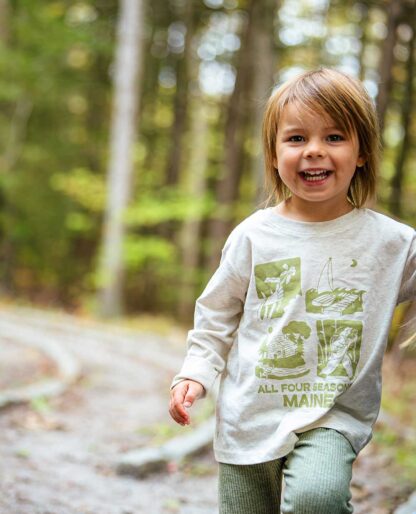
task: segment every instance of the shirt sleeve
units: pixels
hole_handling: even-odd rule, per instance
[[[187,341],[187,354],[180,372],[174,377],[171,387],[173,387],[182,380],[189,379],[197,381],[203,385],[206,392],[212,389],[215,379],[224,369],[228,353],[233,343],[235,334],[238,327],[243,309],[249,281],[251,265],[248,244],[232,233],[224,246],[219,266],[209,281],[202,294],[196,301],[194,319],[194,328],[189,331]]]
[[[411,300],[416,300],[416,231],[415,231],[406,262],[405,266],[397,304],[400,303]]]

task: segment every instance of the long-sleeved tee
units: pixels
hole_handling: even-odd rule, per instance
[[[357,454],[369,442],[380,407],[381,393],[381,367],[395,304],[416,298],[416,233],[414,229],[370,209],[356,209],[334,220],[322,222],[303,222],[281,217],[270,207],[255,212],[236,227],[226,241],[219,266],[196,303],[194,325],[188,336],[188,351],[182,368],[173,381],[172,387],[185,378],[199,381],[208,392],[219,374],[221,378],[217,399],[214,450],[217,461],[235,464],[253,464],[279,458],[290,452],[298,439],[296,434],[318,427],[332,428],[344,434]]]

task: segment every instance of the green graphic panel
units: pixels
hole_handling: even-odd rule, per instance
[[[332,258],[329,258],[322,269],[317,283],[317,287],[308,290],[305,295],[306,311],[312,313],[326,314],[329,313],[337,313],[343,315],[349,315],[358,312],[363,312],[363,294],[367,291],[350,288],[352,289],[338,287],[334,287]],[[358,263],[354,258],[351,267],[356,267]]]
[[[338,313],[343,315],[347,315],[363,311],[363,302],[362,297],[365,292],[366,291],[354,289],[336,288],[337,289],[326,291],[319,291],[316,289],[311,289],[306,291],[305,298],[307,312],[324,314],[333,312]]]
[[[361,347],[363,325],[361,321],[345,320],[325,320],[323,321],[317,321],[317,331],[319,343],[318,348],[318,365],[317,374],[321,377],[338,377],[346,381],[351,382],[355,374],[360,355]]]
[[[301,294],[301,285],[300,258],[292,258],[264,264],[256,265],[254,269],[255,273],[257,296],[263,300],[259,308],[259,317],[261,320],[275,318],[283,316],[285,308],[292,299]]]
[[[306,365],[304,358],[304,341],[310,337],[311,329],[307,323],[299,321],[292,321],[282,329],[282,333],[273,333],[273,328],[269,328],[269,336],[264,340],[259,349],[259,360],[256,368],[255,373],[258,378],[264,378],[281,380],[306,375],[310,370]]]

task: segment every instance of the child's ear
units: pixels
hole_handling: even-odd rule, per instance
[[[278,169],[278,164],[276,156],[274,159],[273,157],[273,165],[275,169]]]
[[[357,160],[357,164],[356,165],[357,167],[361,167],[365,164],[367,159],[363,156],[360,155]]]

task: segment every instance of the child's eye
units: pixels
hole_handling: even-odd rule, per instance
[[[292,142],[300,142],[304,140],[303,136],[298,135],[295,135],[291,136],[288,140]]]
[[[333,142],[341,141],[344,140],[343,136],[339,134],[332,134],[328,136],[328,139]]]

